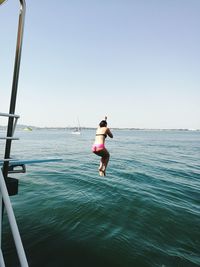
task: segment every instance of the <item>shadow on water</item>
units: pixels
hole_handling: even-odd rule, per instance
[[[26,248],[26,252],[30,267],[97,267],[116,267],[133,266],[133,260],[132,262],[127,258],[125,258],[123,254],[122,256],[120,251],[111,250],[106,247],[106,244],[101,244],[99,247],[97,240],[88,240],[86,243],[86,240],[73,240],[68,237],[64,236],[59,233],[52,232],[52,235],[48,229],[43,229],[44,231],[48,231],[49,235],[48,239],[45,238],[39,242],[34,242],[31,244],[25,240],[24,244]],[[7,236],[7,251],[5,254],[6,262],[6,266],[13,267],[21,267],[17,259],[17,256],[14,250],[13,244]],[[134,262],[136,266],[144,267],[148,266],[142,260],[135,258]],[[42,230],[38,234],[42,235]]]

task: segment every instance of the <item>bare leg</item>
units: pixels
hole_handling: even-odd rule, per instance
[[[99,174],[100,176],[104,176],[104,174],[102,170],[103,170],[103,164],[102,159],[101,157],[99,169]]]
[[[100,163],[101,168],[98,170],[101,171],[100,175],[103,176],[107,175],[106,174],[106,169],[109,161],[110,155],[109,153],[105,148],[104,153],[104,154],[101,159],[101,165]],[[103,175],[102,173],[103,171]]]
[[[104,177],[106,174],[106,170],[109,160],[110,155],[108,151],[107,154],[103,157],[102,158],[103,165],[102,170],[104,173]]]
[[[105,176],[105,172],[108,164],[110,155],[108,151],[105,149],[95,152],[95,154],[101,157],[99,169],[99,175],[101,176]]]

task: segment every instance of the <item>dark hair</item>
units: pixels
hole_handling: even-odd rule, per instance
[[[106,127],[107,125],[107,121],[106,120],[102,120],[99,124],[100,127]]]

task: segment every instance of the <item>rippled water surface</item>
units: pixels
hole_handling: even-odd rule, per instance
[[[95,130],[83,130],[80,136],[71,134],[66,130],[49,130],[45,129],[28,132],[17,132],[20,140],[13,143],[12,156],[22,159],[28,159],[63,158],[62,162],[43,163],[26,166],[27,170],[26,174],[13,175],[20,180],[19,194],[11,198],[28,260],[30,266],[37,267],[100,267],[191,267],[200,266],[200,132],[190,131],[150,131],[114,130],[114,139],[106,140],[106,144],[111,156],[106,177],[100,177],[97,171],[100,158],[90,152]],[[6,214],[4,214],[3,229],[3,250],[8,266],[19,266],[8,224]],[[1,141],[1,152],[4,147]]]

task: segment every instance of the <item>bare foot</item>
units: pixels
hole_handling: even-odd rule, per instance
[[[99,175],[101,176],[105,176],[105,172],[103,170],[99,170]]]

